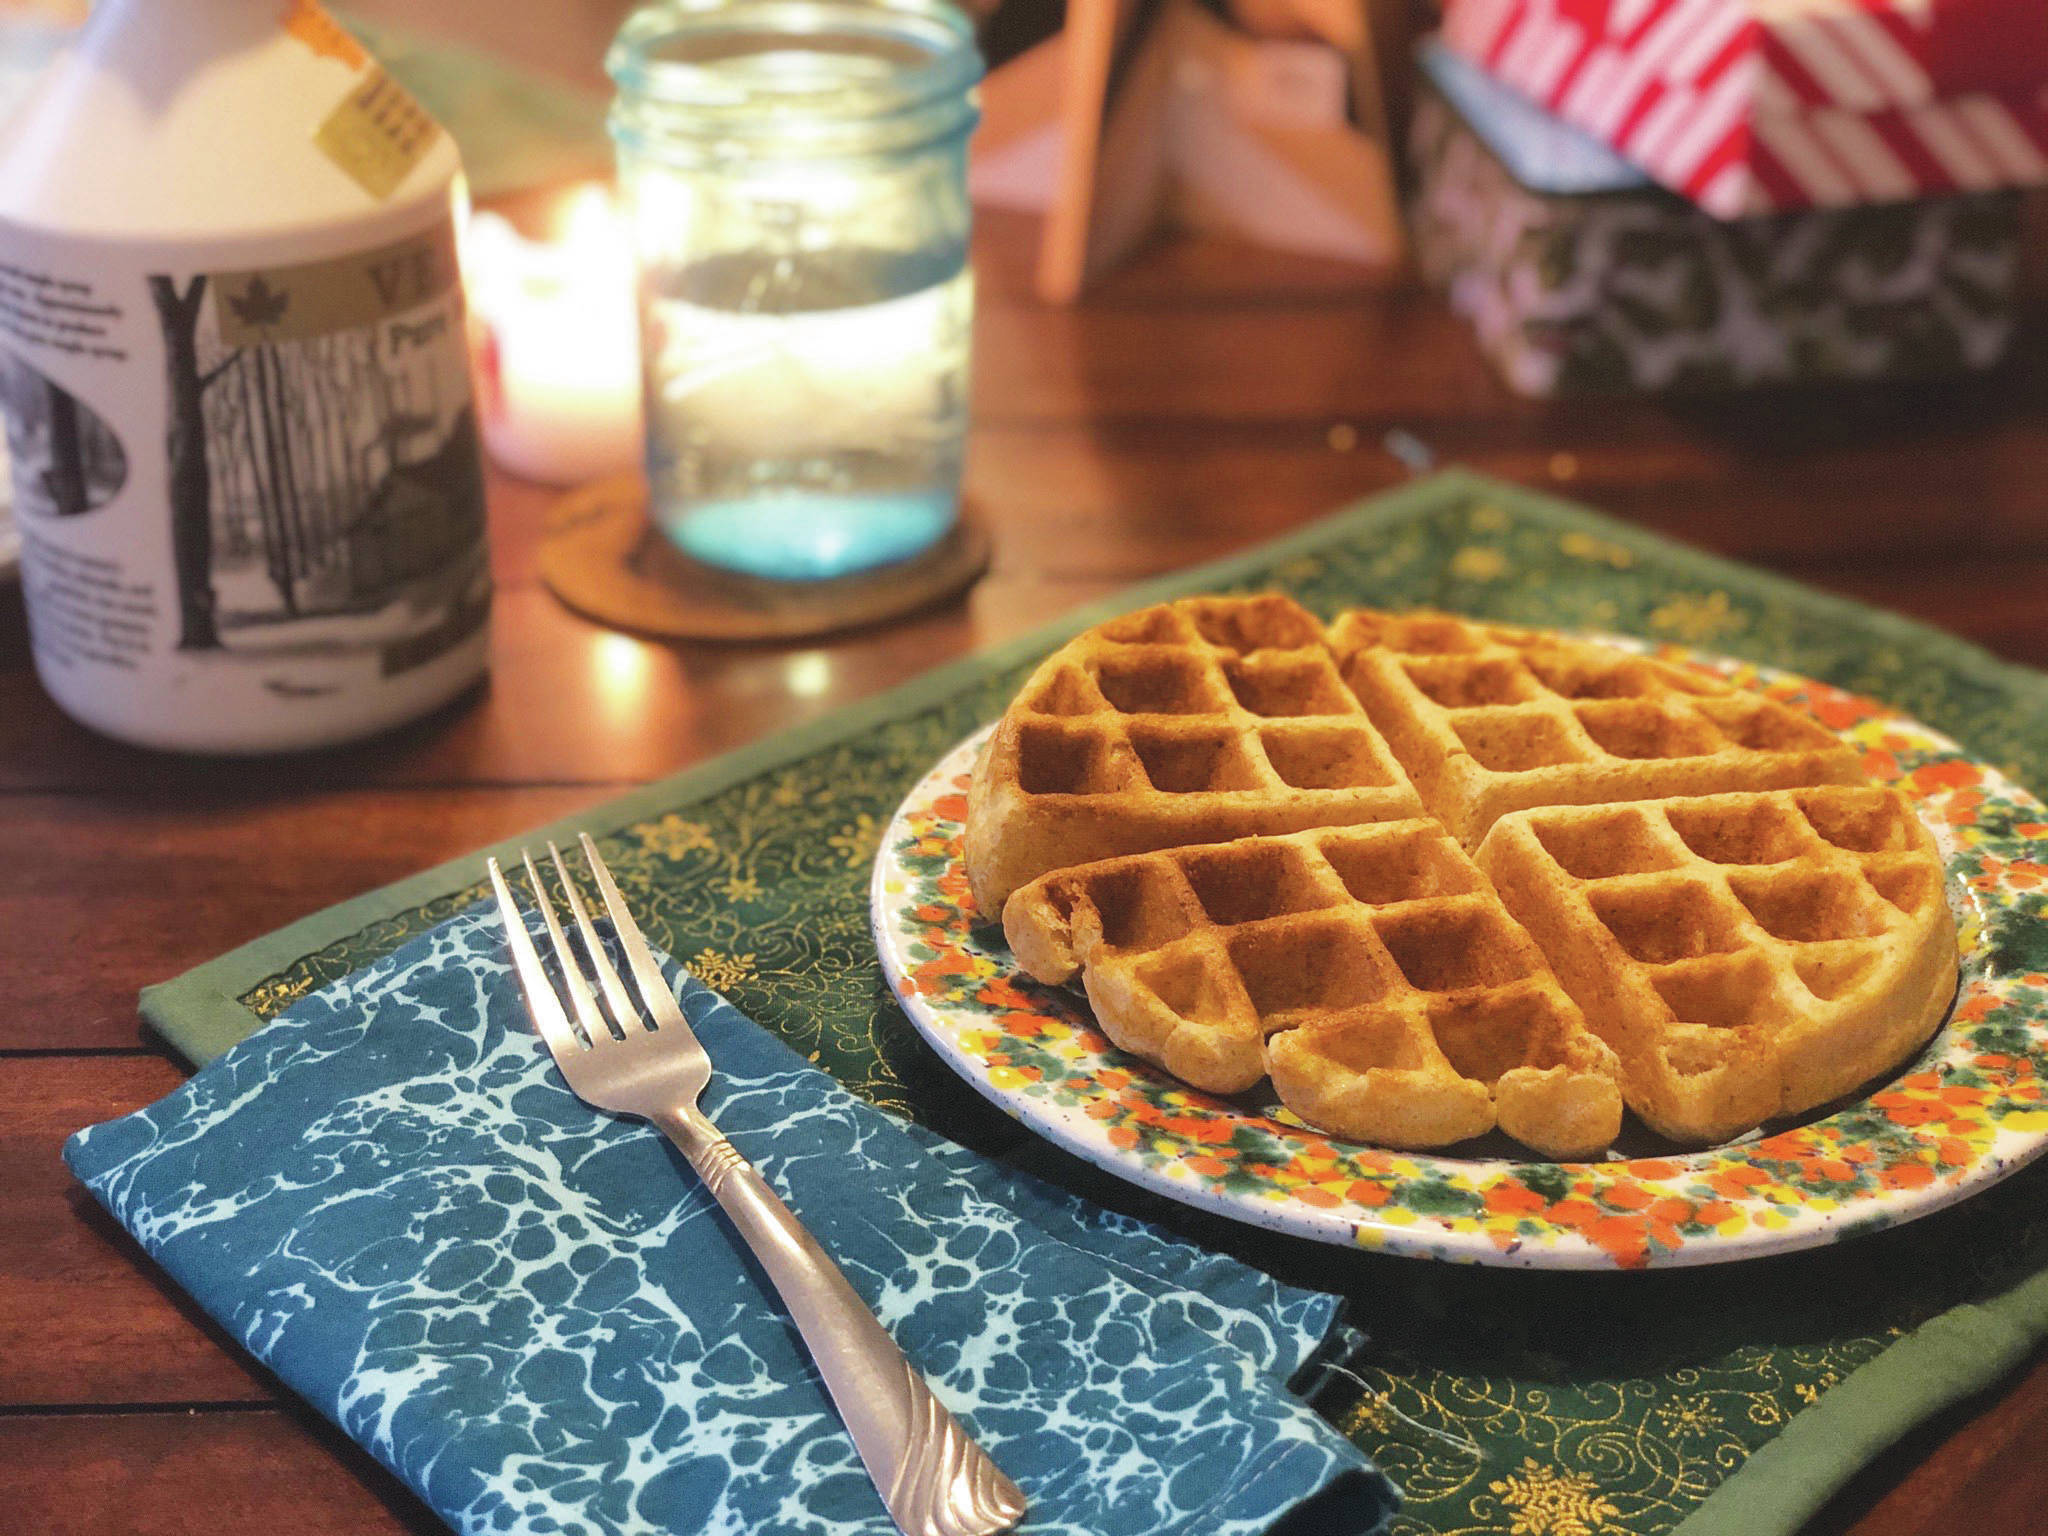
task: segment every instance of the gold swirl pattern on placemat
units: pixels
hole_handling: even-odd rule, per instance
[[[1597,1390],[1567,1390],[1508,1379],[1409,1374],[1369,1367],[1359,1373],[1368,1386],[1339,1422],[1348,1435],[1371,1452],[1410,1500],[1392,1529],[1407,1536],[1474,1536],[1519,1530],[1542,1536],[1611,1536],[1669,1529],[1827,1386],[1876,1354],[1882,1345],[1874,1340],[1853,1348],[1788,1351],[1794,1370],[1765,1350],[1740,1351],[1711,1367],[1673,1371],[1665,1381],[1604,1382]]]
[[[1900,1335],[1951,1306],[1995,1294],[2048,1264],[2048,1182],[2037,1167],[1935,1218],[1831,1247],[1724,1268],[1619,1275],[1506,1273],[1315,1248],[1187,1213],[1052,1157],[968,1093],[915,1035],[882,986],[867,928],[865,844],[938,755],[1000,711],[1032,663],[1007,667],[860,735],[711,794],[692,796],[601,841],[652,939],[724,979],[733,1002],[866,1096],[984,1149],[1004,1149],[1115,1204],[1349,1297],[1371,1333],[1317,1388],[1316,1403],[1407,1486],[1408,1502],[1395,1527],[1405,1535],[1623,1536],[1666,1532],[1799,1412]],[[1326,615],[1348,605],[1435,606],[1509,622],[1619,631],[1763,658],[1891,705],[1965,741],[1976,755],[2023,782],[2048,783],[2048,691],[1997,673],[1971,648],[1519,493],[1460,480],[1411,501],[1399,516],[1336,525],[1319,547],[1262,562],[1217,589],[1282,589]],[[473,898],[465,891],[383,922],[301,959],[245,994],[244,1004],[266,1018],[313,985],[352,972]],[[2040,885],[2021,894],[2033,914],[2048,908]],[[2048,939],[2024,963],[2048,972]]]

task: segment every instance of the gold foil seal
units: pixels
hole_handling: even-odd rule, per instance
[[[388,198],[432,147],[440,131],[438,125],[399,84],[377,66],[373,65],[315,132],[314,142],[331,160],[375,198]]]

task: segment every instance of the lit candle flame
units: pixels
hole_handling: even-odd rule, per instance
[[[632,254],[622,222],[604,188],[590,184],[571,194],[561,210],[559,239],[529,241],[500,215],[485,211],[471,219],[462,251],[468,295],[481,327],[482,433],[495,459],[517,474],[554,484],[577,484],[634,469],[640,461],[642,437],[639,354]]]

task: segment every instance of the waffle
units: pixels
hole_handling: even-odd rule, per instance
[[[1116,1044],[1213,1093],[1241,1092],[1269,1074],[1281,1101],[1305,1122],[1335,1134],[1399,1148],[1434,1148],[1499,1128],[1548,1158],[1589,1157],[1613,1140],[1622,1110],[1616,1062],[1467,855],[1431,820],[1408,820],[1242,840],[1095,862],[1037,878],[1011,896],[1004,910],[1005,933],[1020,964],[1041,981],[1062,984],[1079,972],[1098,1022]]]
[[[1256,835],[1414,817],[1422,804],[1354,696],[1344,687],[1316,619],[1284,596],[1202,598],[1143,609],[1090,630],[1053,655],[1032,675],[998,726],[971,782],[965,858],[978,910],[994,917],[1013,889],[1050,870],[1120,855]]]
[[[1283,1102],[1312,1126],[1397,1148],[1446,1145],[1496,1125],[1549,1157],[1589,1156],[1615,1134],[1621,1096],[1651,1127],[1679,1141],[1712,1141],[1830,1101],[1898,1063],[1940,1023],[1956,981],[1956,941],[1931,840],[1900,796],[1865,783],[1856,752],[1799,711],[1649,658],[1556,635],[1428,613],[1347,612],[1327,630],[1285,597],[1196,599],[1145,609],[1090,630],[1036,670],[996,730],[971,783],[965,852],[979,910],[1000,913],[1019,963],[1048,983],[1079,976],[1110,1039],[1201,1088],[1231,1094],[1269,1075]]]
[[[1493,827],[1476,855],[1512,914],[1530,931],[1592,1027],[1619,1054],[1626,1102],[1653,1128],[1676,1140],[1708,1142],[1828,1102],[1898,1065],[1940,1025],[1957,983],[1957,944],[1939,860],[1926,830],[1896,791],[1868,785],[1722,795],[1595,808],[1562,806],[1508,814]]]
[[[1441,614],[1389,615],[1361,610],[1342,615],[1328,635],[1345,677],[1431,812],[1470,850],[1504,814],[1536,806],[1589,804],[1864,781],[1856,752],[1808,717],[1783,705],[1643,657],[1542,632],[1484,625]]]

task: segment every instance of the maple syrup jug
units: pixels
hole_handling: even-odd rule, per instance
[[[105,0],[22,109],[0,170],[0,371],[33,650],[41,681],[64,710],[91,727],[142,746],[247,754],[320,746],[372,733],[429,711],[471,685],[485,669],[490,594],[483,491],[454,241],[459,156],[448,136],[312,0]]]

